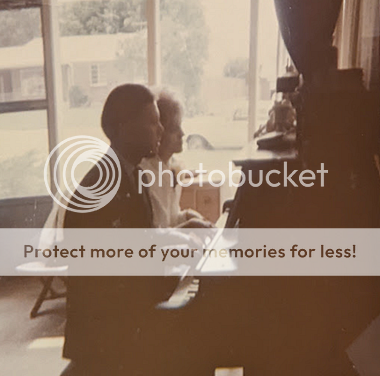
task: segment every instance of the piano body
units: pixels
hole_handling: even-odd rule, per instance
[[[245,148],[243,157],[235,162],[247,176],[250,170],[255,182],[259,170],[282,169],[286,160],[289,170],[310,169],[316,171],[322,162],[328,171],[324,187],[270,187],[264,183],[258,188],[245,183],[238,189],[227,219],[226,228],[273,228],[274,237],[277,228],[373,228],[379,226],[379,177],[374,158],[378,152],[379,130],[379,114],[378,97],[363,88],[360,69],[340,70],[336,69],[336,50],[330,43],[342,0],[332,0],[299,2],[295,0],[275,0],[281,31],[288,50],[299,72],[303,74],[304,84],[299,89],[293,104],[297,111],[297,136],[294,146],[283,150],[259,150],[254,140]],[[228,277],[202,277],[197,298],[178,314],[182,324],[175,341],[195,364],[193,371],[211,375],[216,366],[244,366],[246,375],[316,375],[358,375],[357,370],[345,351],[380,313],[380,277]]]

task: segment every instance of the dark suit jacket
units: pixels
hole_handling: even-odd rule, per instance
[[[167,299],[175,288],[177,281],[172,278],[158,277],[70,277],[68,283],[67,312],[67,320],[65,336],[64,357],[83,363],[117,364],[122,366],[126,364],[131,367],[134,362],[144,362],[140,358],[149,344],[149,334],[154,325],[157,316],[154,306],[159,302]],[[66,210],[64,228],[149,228],[152,224],[152,215],[147,192],[137,194],[137,187],[134,181],[132,168],[122,164],[121,183],[116,196],[104,207],[96,211],[88,213],[78,213]],[[99,171],[97,165],[90,170],[81,183],[82,186],[91,186],[96,183],[99,177]]]

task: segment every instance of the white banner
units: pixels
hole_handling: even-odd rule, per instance
[[[170,229],[166,230],[150,229],[0,229],[1,248],[0,259],[0,275],[6,276],[23,275],[111,275],[140,276],[189,275],[193,276],[212,275],[265,276],[380,276],[380,230],[376,229],[194,229]]]

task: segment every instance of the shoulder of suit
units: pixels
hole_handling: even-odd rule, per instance
[[[84,187],[88,187],[92,186],[97,183],[100,177],[100,172],[98,166],[98,164],[96,164],[88,171],[82,180],[80,184],[80,185]]]
[[[90,169],[79,184],[84,187],[100,186],[104,184],[107,176],[104,165],[101,160]],[[132,185],[131,178],[121,167],[121,171],[114,167],[114,173],[121,174],[120,179],[120,184],[117,195],[117,199],[129,197],[128,192],[132,192]],[[102,176],[100,176],[100,172],[102,169]],[[112,183],[115,184],[115,178]],[[116,179],[119,177],[116,174]],[[108,176],[112,176],[110,173]]]
[[[160,159],[158,156],[152,156],[154,157],[147,158],[143,158],[139,165],[140,168],[144,170],[158,171]]]

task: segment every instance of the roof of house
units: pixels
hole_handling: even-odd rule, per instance
[[[142,37],[142,33],[120,33],[118,34],[87,35],[59,37],[60,55],[61,64],[66,64],[78,62],[102,62],[115,60],[118,51],[121,51],[123,43],[127,40],[130,40],[138,36]],[[35,38],[24,45],[0,48],[0,69],[35,67],[43,65],[43,49],[42,38]]]

